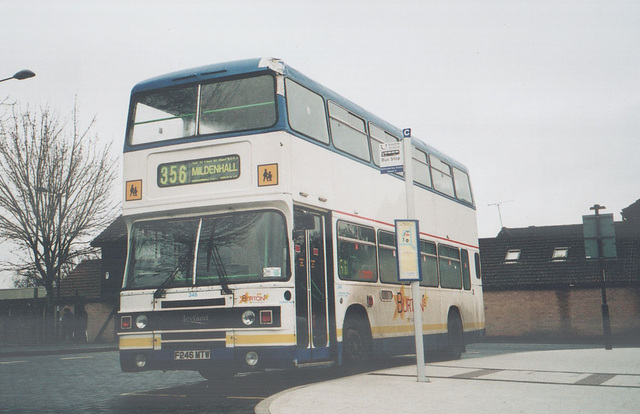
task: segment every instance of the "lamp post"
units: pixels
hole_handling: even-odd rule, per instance
[[[0,82],[2,82],[13,79],[20,80],[22,80],[34,77],[35,73],[33,71],[25,69],[20,71],[16,73],[12,76],[7,78],[1,79],[0,78]]]
[[[585,244],[585,255],[587,260],[597,260],[599,265],[602,303],[601,308],[602,314],[605,349],[612,350],[612,342],[609,309],[606,293],[606,283],[605,260],[615,260],[617,256],[615,244],[615,231],[613,218],[613,214],[600,214],[600,210],[606,209],[606,207],[596,204],[589,209],[595,212],[595,216],[583,216],[583,229]]]
[[[597,244],[598,250],[598,258],[601,274],[601,310],[603,322],[603,328],[605,343],[605,350],[612,350],[611,330],[609,309],[606,292],[606,281],[604,265],[604,259],[603,242],[599,222],[596,225]],[[589,209],[595,211],[596,221],[600,216],[600,210],[607,208],[598,204],[597,203]]]

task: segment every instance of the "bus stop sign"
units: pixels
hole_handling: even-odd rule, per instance
[[[402,142],[394,142],[390,143],[383,143],[379,145],[380,157],[381,174],[390,173],[402,173],[404,164],[403,157],[403,146]]]
[[[421,281],[420,251],[419,248],[419,229],[417,220],[410,220],[395,220],[395,232],[397,252],[398,273],[399,281]]]

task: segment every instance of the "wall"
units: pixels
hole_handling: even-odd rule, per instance
[[[527,291],[489,291],[484,293],[487,339],[551,341],[574,341],[600,342],[603,332],[601,306],[601,289],[562,289],[561,290]],[[613,339],[620,342],[640,342],[640,290],[635,288],[607,288],[607,295]]]
[[[47,312],[48,307],[46,301],[34,299],[28,301],[20,300],[4,301],[0,301],[0,343],[27,343],[31,344],[38,343],[49,340],[53,337],[53,325],[54,317],[51,311]]]
[[[110,305],[102,303],[91,303],[86,305],[86,310],[88,314],[89,321],[87,330],[87,334],[89,342],[93,342],[97,340],[97,336],[104,325],[104,330],[99,340],[101,342],[114,342],[116,339],[115,322],[118,315],[114,315],[109,321],[109,317],[113,309],[113,305]]]
[[[97,341],[102,342],[116,342],[116,334],[115,325],[117,317],[116,315],[109,319],[115,305],[103,303],[94,303],[90,302],[85,304],[85,309],[87,313],[87,334],[88,342],[93,342]],[[75,305],[70,301],[66,306],[70,307],[75,313]],[[103,329],[102,335],[98,339],[97,336]]]
[[[46,300],[32,301],[0,301],[0,343],[15,344],[27,344],[52,343],[60,340],[61,334],[56,335],[54,330],[55,312],[52,307],[48,309]],[[109,319],[112,312],[116,305],[92,302],[84,304],[88,319],[87,324],[87,337],[89,342],[117,342],[116,325],[118,319],[116,315]],[[60,306],[61,315],[66,305],[75,312],[75,307],[73,301]],[[101,330],[103,331],[99,339],[97,337]],[[61,323],[58,328],[61,329]]]

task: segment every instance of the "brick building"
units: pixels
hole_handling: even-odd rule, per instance
[[[59,299],[57,289],[53,298],[47,298],[45,288],[33,289],[10,289],[0,291],[0,343],[35,343],[57,341],[53,326],[56,306],[59,306],[60,314],[64,314],[64,308],[70,308],[75,314],[80,309],[85,309],[87,316],[86,338],[89,342],[116,342],[116,314],[119,307],[119,292],[123,279],[126,251],[126,228],[123,220],[120,216],[106,229],[91,242],[92,246],[101,248],[101,259],[83,260],[70,274],[63,278],[60,284]]]
[[[601,303],[602,274],[599,262],[586,260],[582,224],[519,228],[503,228],[495,238],[480,239],[480,244],[487,333],[488,338],[511,340],[560,341],[578,341],[601,342],[603,334]],[[615,223],[617,260],[605,263],[606,293],[609,308],[613,340],[620,342],[640,342],[640,221],[637,213],[640,208],[640,200],[623,211],[623,221]]]
[[[117,312],[119,303],[118,296],[111,295],[103,287],[105,279],[105,274],[102,270],[102,260],[96,259],[82,261],[68,276],[63,279],[60,285],[60,302],[61,312],[66,308],[70,308],[77,318],[81,309],[87,313],[87,322],[86,337],[88,341],[93,342],[101,341],[110,342],[115,340],[115,334],[114,317]]]

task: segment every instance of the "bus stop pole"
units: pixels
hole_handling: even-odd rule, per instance
[[[417,382],[429,382],[425,374],[425,362],[422,321],[422,302],[420,292],[420,281],[412,281],[411,285],[413,309],[414,321],[415,339],[417,374]],[[415,218],[415,206],[412,163],[412,150],[410,133],[403,138],[403,149],[405,184],[406,201],[407,219],[411,220]]]

